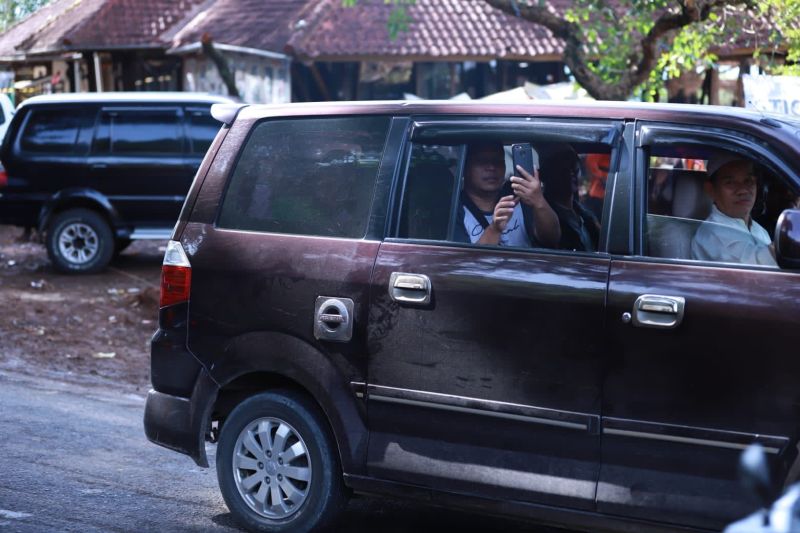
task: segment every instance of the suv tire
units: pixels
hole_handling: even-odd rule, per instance
[[[297,533],[323,530],[332,525],[347,501],[346,492],[337,451],[326,421],[317,406],[306,397],[291,391],[284,390],[261,393],[246,399],[233,410],[222,427],[216,454],[216,466],[220,488],[226,504],[238,522],[250,531],[267,532],[290,532]]]
[[[63,211],[53,216],[49,222],[46,238],[46,246],[49,257],[55,269],[65,273],[92,273],[97,272],[105,268],[111,260],[114,250],[114,239],[110,226],[101,214],[88,209],[76,208]]]

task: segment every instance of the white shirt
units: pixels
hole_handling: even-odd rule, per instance
[[[521,205],[517,204],[507,225],[500,238],[499,246],[524,247],[530,247],[531,244],[526,231],[524,221]],[[476,243],[482,235],[484,230],[482,225],[472,214],[469,209],[464,209],[464,226],[470,239],[471,243]],[[487,221],[491,223],[494,214],[484,214]]]
[[[752,219],[749,228],[743,219],[730,217],[721,212],[714,204],[711,213],[698,229],[691,243],[692,258],[699,260],[772,266],[778,266],[769,248],[772,240],[769,234],[765,229]]]

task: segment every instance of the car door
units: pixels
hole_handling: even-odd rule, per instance
[[[90,186],[107,196],[126,222],[138,227],[153,227],[170,228],[177,218],[193,177],[193,169],[187,161],[182,107],[177,106],[104,107],[100,114],[89,162]]]
[[[609,260],[606,253],[479,246],[452,242],[457,216],[456,207],[464,161],[464,144],[471,139],[559,140],[593,144],[609,150],[617,141],[614,123],[539,119],[453,120],[425,117],[414,120],[390,235],[381,245],[372,275],[368,339],[369,353],[367,395],[371,435],[368,454],[368,470],[372,476],[454,492],[593,510],[599,463],[599,423],[604,339],[603,318]]]
[[[757,503],[737,480],[737,463],[742,450],[752,442],[762,443],[777,470],[784,472],[796,454],[799,360],[794,356],[800,343],[800,273],[771,267],[692,260],[689,252],[692,238],[711,206],[695,173],[706,179],[705,171],[687,169],[689,161],[708,159],[715,149],[753,160],[789,192],[798,190],[797,174],[769,152],[767,144],[741,134],[699,127],[639,124],[633,196],[614,198],[619,213],[629,206],[634,238],[630,249],[612,257],[607,310],[610,362],[603,387],[602,466],[597,495],[599,512],[715,529],[753,510]],[[661,161],[681,161],[672,168],[657,167]],[[708,202],[701,216],[696,204]]]

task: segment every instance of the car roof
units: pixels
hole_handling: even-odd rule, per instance
[[[476,100],[470,101],[413,100],[409,101],[368,101],[257,105],[246,105],[239,113],[236,120],[286,116],[308,116],[362,114],[386,114],[400,116],[448,115],[452,116],[465,115],[488,117],[521,116],[557,119],[618,120],[631,121],[636,120],[678,124],[696,125],[733,129],[781,144],[783,152],[787,152],[793,159],[800,160],[800,123],[792,117],[731,106],[607,101],[584,101],[578,102],[533,100],[521,103],[501,103]]]
[[[83,93],[64,93],[35,96],[24,101],[19,106],[47,104],[83,103],[190,103],[232,103],[236,100],[225,96],[202,93],[182,92],[153,91],[151,92],[105,92]]]
[[[246,115],[298,114],[305,110],[312,114],[334,114],[331,112],[361,114],[373,113],[384,114],[458,114],[515,115],[572,116],[576,117],[632,119],[646,117],[683,115],[699,117],[704,116],[728,117],[754,121],[767,117],[780,120],[780,115],[768,114],[754,110],[728,106],[608,101],[553,101],[535,100],[519,103],[486,102],[479,100],[466,101],[426,100],[407,101],[364,101],[299,103],[285,104],[256,104],[247,106]]]

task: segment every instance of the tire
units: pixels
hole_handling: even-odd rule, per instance
[[[282,390],[261,393],[245,400],[234,409],[222,426],[216,454],[216,465],[219,484],[224,500],[237,522],[250,531],[263,532],[287,532],[298,533],[324,530],[332,526],[347,500],[339,458],[327,423],[318,407],[306,397],[295,392]],[[296,456],[288,463],[282,463],[287,453]]]
[[[49,223],[46,238],[46,246],[49,257],[55,269],[65,273],[95,273],[105,268],[111,260],[114,250],[114,238],[110,227],[106,220],[98,213],[88,209],[77,208],[63,211],[53,216]]]

